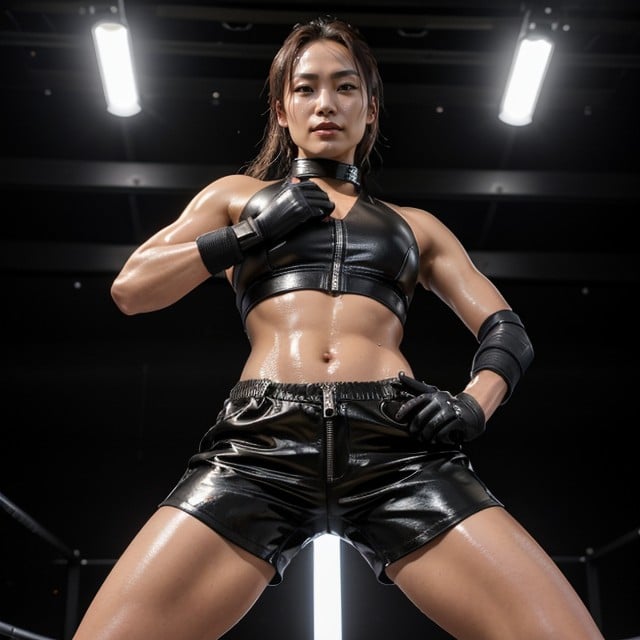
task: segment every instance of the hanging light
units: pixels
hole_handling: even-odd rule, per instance
[[[116,116],[127,117],[135,115],[141,110],[132,59],[130,37],[128,28],[120,22],[110,22],[104,21],[93,25],[92,33],[97,59],[108,111]]]
[[[550,61],[554,46],[553,40],[535,22],[531,22],[527,12],[518,41],[510,70],[506,87],[500,108],[499,119],[508,124],[516,126],[522,126],[531,123],[541,89]]]

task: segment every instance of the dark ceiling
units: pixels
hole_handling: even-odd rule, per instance
[[[456,232],[481,270],[492,278],[526,322],[536,348],[536,360],[512,399],[492,419],[486,436],[471,444],[476,467],[495,492],[559,562],[596,613],[610,640],[640,636],[638,537],[640,490],[630,431],[636,428],[637,327],[632,309],[639,285],[637,223],[639,201],[640,1],[567,1],[533,6],[536,16],[555,23],[556,48],[532,125],[516,129],[498,121],[498,107],[526,5],[517,1],[444,0],[319,2],[174,2],[129,0],[124,8],[131,31],[143,111],[125,120],[106,112],[90,35],[91,25],[121,4],[43,1],[3,1],[0,19],[0,183],[3,213],[0,231],[0,284],[3,294],[0,379],[6,423],[0,431],[0,491],[86,559],[77,594],[57,551],[0,511],[0,638],[7,623],[58,639],[69,637],[70,627],[125,544],[174,482],[240,371],[248,348],[227,283],[215,277],[170,309],[131,318],[119,313],[109,297],[109,284],[133,247],[176,216],[197,190],[220,175],[238,171],[255,154],[265,123],[264,81],[272,55],[294,23],[331,12],[358,26],[377,54],[385,87],[380,155],[370,187],[385,199],[430,210]],[[447,638],[415,612],[396,590],[378,585],[358,557],[345,550],[345,640]],[[426,294],[415,296],[403,346],[418,375],[452,390],[464,383],[475,342],[441,305]],[[309,554],[305,551],[281,587],[269,591],[228,638],[309,638]],[[595,548],[599,584],[586,550]]]
[[[473,0],[388,2],[353,0],[349,3],[287,2],[170,3],[139,0],[127,2],[124,12],[130,26],[143,110],[128,120],[106,113],[90,36],[91,24],[118,9],[118,3],[44,2],[5,2],[0,22],[2,133],[1,169],[3,189],[18,201],[21,214],[8,216],[3,227],[3,267],[17,270],[78,268],[113,271],[130,248],[173,217],[197,189],[221,174],[238,171],[255,153],[265,122],[264,82],[271,57],[293,24],[321,13],[333,13],[358,25],[378,56],[386,91],[386,108],[382,117],[381,174],[371,186],[389,199],[429,209],[448,222],[487,273],[501,277],[633,279],[635,239],[630,230],[639,197],[637,108],[640,89],[640,6],[635,0],[557,2],[527,7],[518,1],[482,2]],[[555,25],[556,48],[532,125],[516,129],[497,120],[498,108],[525,7],[540,24]]]

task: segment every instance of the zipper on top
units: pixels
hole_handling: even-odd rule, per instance
[[[344,230],[344,222],[340,219],[333,219],[335,232],[335,242],[331,270],[330,287],[330,291],[333,292],[339,291],[340,287],[340,278],[342,269],[345,231]]]

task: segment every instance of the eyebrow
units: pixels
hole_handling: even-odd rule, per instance
[[[334,79],[340,78],[348,76],[355,76],[359,77],[359,73],[354,69],[345,69],[332,73],[330,77]],[[298,79],[304,79],[313,80],[318,78],[320,74],[312,73],[296,73],[291,77]]]

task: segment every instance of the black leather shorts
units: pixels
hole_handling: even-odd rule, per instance
[[[240,381],[232,390],[215,424],[204,436],[183,477],[161,505],[170,505],[188,512],[237,545],[272,564],[277,571],[270,584],[279,583],[288,564],[311,539],[323,533],[335,533],[358,550],[382,583],[390,584],[385,567],[428,542],[468,516],[484,508],[500,504],[474,472],[468,458],[460,449],[449,445],[426,446],[408,433],[407,425],[393,420],[399,405],[410,397],[396,378],[373,382],[349,382],[302,384],[273,383],[267,380]]]

